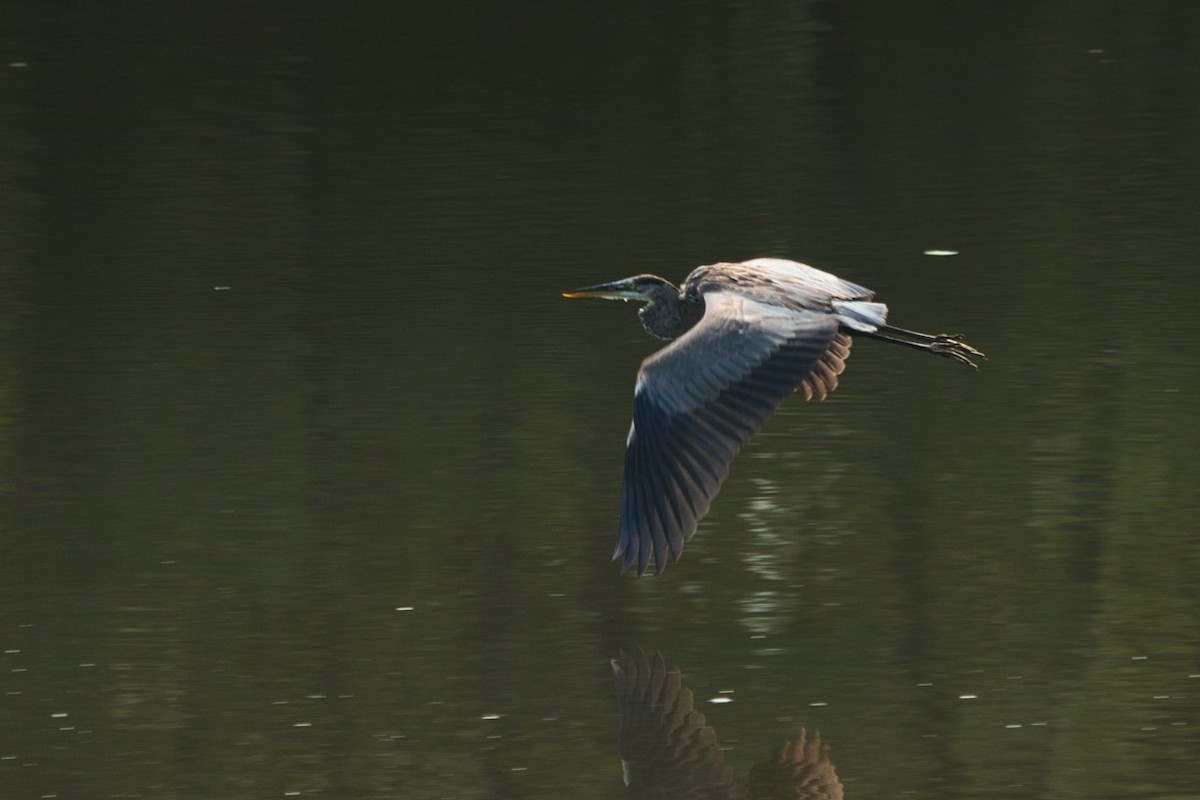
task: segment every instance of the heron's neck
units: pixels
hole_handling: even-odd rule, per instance
[[[645,330],[651,335],[659,339],[670,340],[678,337],[695,325],[703,314],[704,309],[703,300],[698,297],[691,299],[682,299],[676,287],[665,285],[656,290],[653,297],[639,312],[639,317]]]

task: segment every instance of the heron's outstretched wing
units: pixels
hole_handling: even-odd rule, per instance
[[[832,313],[780,307],[728,291],[709,291],[704,294],[706,308],[703,318],[691,330],[643,362],[635,390],[635,410],[626,450],[620,531],[614,559],[624,555],[622,571],[636,563],[639,576],[653,559],[657,572],[664,571],[669,555],[677,559],[719,490],[735,455],[790,393],[799,388],[807,398],[821,398],[834,389],[849,353],[850,337],[839,332],[838,318]]]
[[[682,685],[679,670],[668,668],[662,654],[656,653],[649,657],[640,651],[634,656],[622,653],[620,659],[612,661],[620,719],[619,746],[625,781],[631,798],[688,798],[696,800],[729,800],[746,797],[736,786],[717,743],[715,732],[702,713],[695,710],[692,692]]]
[[[828,746],[822,743],[819,732],[810,737],[804,728],[800,728],[796,736],[780,745],[772,758],[755,764],[750,773],[749,785],[750,795],[753,800],[843,800],[843,788],[828,754]]]

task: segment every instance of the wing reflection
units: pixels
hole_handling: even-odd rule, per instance
[[[805,729],[800,728],[794,738],[781,744],[771,759],[757,763],[751,770],[749,782],[750,796],[756,800],[839,800],[843,799],[843,789],[828,754],[829,746],[822,742],[818,730],[809,738]]]
[[[612,661],[620,720],[619,746],[626,787],[631,798],[703,800],[841,800],[844,795],[826,746],[815,731],[811,738],[802,727],[794,738],[783,743],[771,757],[755,764],[751,771],[748,790],[737,785],[718,745],[715,731],[694,707],[693,692],[683,686],[678,668],[669,668],[660,652],[649,656],[640,651],[635,655],[624,654]]]

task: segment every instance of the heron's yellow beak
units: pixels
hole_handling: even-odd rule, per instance
[[[622,280],[614,281],[564,292],[562,297],[571,298],[577,298],[592,297],[604,299],[623,300],[643,300],[642,294],[638,292],[631,280],[627,279]]]

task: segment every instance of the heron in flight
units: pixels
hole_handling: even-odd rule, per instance
[[[676,561],[721,487],[736,454],[791,392],[800,391],[806,400],[822,400],[837,387],[854,337],[869,337],[945,357],[976,367],[971,357],[986,357],[955,335],[929,335],[886,325],[887,306],[874,301],[870,290],[804,264],[784,259],[760,258],[738,263],[720,263],[697,267],[679,288],[659,276],[644,274],[563,293],[566,298],[593,297],[643,302],[639,317],[646,332],[671,343],[642,361],[636,381],[633,421],[627,439],[619,534],[613,560],[623,557],[622,573],[634,565],[640,577],[652,561],[658,574],[667,567],[668,556]]]

